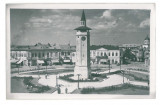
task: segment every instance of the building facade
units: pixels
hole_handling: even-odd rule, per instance
[[[108,63],[112,64],[116,64],[120,63],[120,50],[118,49],[109,49],[101,47],[102,48],[91,49],[90,51],[91,55],[90,53],[91,56],[90,56],[92,60],[91,64],[92,63],[93,64],[98,63],[96,64],[101,64],[101,60],[98,60],[98,56],[99,58],[102,57],[102,59],[106,59],[106,63],[110,62]],[[105,61],[103,60],[102,60],[103,62]]]

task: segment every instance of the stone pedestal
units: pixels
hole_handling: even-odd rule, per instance
[[[89,79],[91,75],[91,71],[90,68],[89,68],[86,66],[75,66],[74,71],[74,78],[76,79],[77,78],[78,80],[78,74],[80,74],[79,79],[83,79],[84,80]]]

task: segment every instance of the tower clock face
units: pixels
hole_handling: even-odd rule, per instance
[[[87,40],[85,39],[87,38],[83,36],[81,39],[83,41]]]

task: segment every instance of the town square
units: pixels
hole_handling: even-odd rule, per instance
[[[150,95],[150,23],[150,10],[132,10],[96,9],[77,9],[72,10],[66,9],[59,9],[51,10],[45,9],[35,10],[11,9],[11,34],[10,59],[11,93],[32,93],[55,94],[96,94],[129,95]],[[14,20],[19,17],[19,22]]]

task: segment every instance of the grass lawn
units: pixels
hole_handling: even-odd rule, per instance
[[[24,79],[17,79],[11,78],[11,93],[29,93],[29,90],[26,89],[28,88],[24,85],[23,80]]]
[[[125,71],[124,76],[132,81],[136,80],[137,81],[143,81],[148,82],[149,80],[149,75],[148,74],[144,74],[132,71],[128,72],[126,72]],[[123,73],[119,74],[122,75],[122,74]]]
[[[39,71],[34,72],[22,73],[20,74],[31,75],[36,75],[40,74],[41,75],[45,75],[46,73],[49,74],[56,74],[69,72],[73,72],[75,70],[71,69],[66,69],[68,70],[64,69],[58,69],[56,70],[47,70],[47,72],[45,71],[41,71],[37,72]]]
[[[12,77],[11,80],[11,93],[52,93],[57,90],[55,89],[57,88],[53,87],[45,86],[38,83],[38,78],[26,77]]]
[[[92,92],[91,94],[110,94],[123,95],[149,95],[149,90],[140,89],[128,88],[127,89],[123,89],[112,91],[96,92]]]
[[[80,89],[80,93],[83,94],[110,94],[125,95],[149,95],[149,88],[144,86],[140,86],[129,84],[126,83],[126,84],[115,85],[106,87],[98,88],[93,88],[95,87],[89,88],[84,88]],[[78,91],[74,91],[76,95],[76,93]]]

